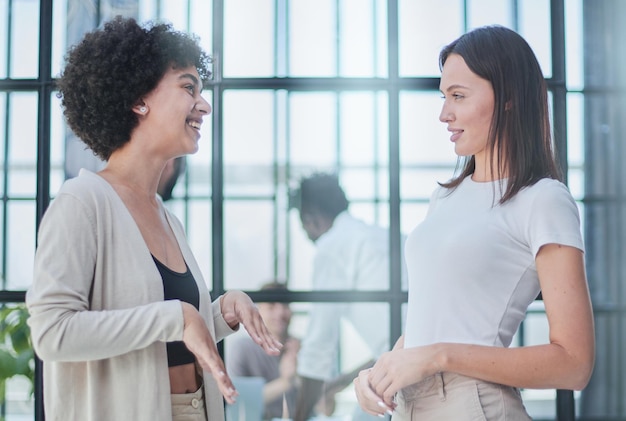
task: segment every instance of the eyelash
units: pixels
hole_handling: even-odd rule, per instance
[[[453,99],[458,100],[462,99],[465,97],[461,94],[456,93],[451,95]],[[441,98],[445,100],[446,98],[446,96],[445,95],[441,95]]]
[[[188,90],[191,94],[194,94],[195,92],[195,87],[192,85],[186,85],[184,88]]]

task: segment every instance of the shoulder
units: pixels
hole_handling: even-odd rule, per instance
[[[83,201],[101,201],[111,197],[114,191],[110,185],[100,176],[92,172],[82,169],[78,176],[67,180],[64,182],[59,191],[57,197],[70,196]]]
[[[536,183],[521,190],[516,197],[519,197],[519,201],[542,207],[544,206],[569,205],[575,206],[575,202],[567,186],[560,181],[553,179],[545,178],[536,182]]]

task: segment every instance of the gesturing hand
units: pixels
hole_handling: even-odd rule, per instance
[[[182,302],[184,322],[183,341],[188,349],[194,354],[201,367],[212,374],[217,384],[220,391],[228,403],[233,404],[238,394],[234,387],[230,378],[226,373],[226,369],[217,349],[214,341],[203,319],[197,310],[190,303]]]
[[[241,291],[229,291],[221,297],[221,311],[225,320],[231,327],[235,327],[239,323],[243,324],[250,337],[270,355],[279,355],[282,345],[270,332],[263,320],[256,306],[248,295]]]

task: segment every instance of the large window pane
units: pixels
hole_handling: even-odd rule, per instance
[[[341,0],[339,4],[339,31],[338,35],[339,47],[339,76],[354,77],[364,77],[383,76],[387,75],[386,60],[386,36],[387,31],[385,2],[379,0]]]
[[[34,197],[36,193],[36,172],[37,146],[37,126],[31,122],[37,121],[37,96],[33,93],[13,93],[10,98],[9,107],[9,112],[11,116],[9,123],[8,156],[8,195],[13,196],[27,196]]]
[[[316,76],[321,77],[337,75],[337,36],[336,32],[337,20],[337,3],[333,0],[298,0],[289,2],[288,38],[289,72],[290,77]]]
[[[14,0],[12,3],[13,7],[11,11],[11,38],[10,53],[11,67],[9,71],[9,76],[13,78],[36,78],[38,73],[39,31],[39,1],[27,0]]]
[[[337,161],[337,96],[332,93],[317,92],[313,93],[293,93],[289,100],[289,133],[290,159],[293,166],[334,167]]]
[[[239,0],[235,1],[226,1],[224,5],[224,77],[248,77],[252,76],[263,77],[274,76],[276,71],[275,65],[276,55],[275,44],[276,38],[275,9],[275,0]]]
[[[9,29],[8,21],[9,9],[7,6],[9,0],[0,0],[0,78],[6,78],[8,73],[8,34],[8,27]]]
[[[550,0],[526,0],[518,3],[519,7],[518,11],[519,17],[519,32],[526,40],[530,45],[536,55],[544,75],[548,78],[552,76],[552,47],[550,11]]]
[[[347,92],[341,94],[339,98],[339,129],[340,159],[344,166],[372,166],[376,164],[387,164],[389,147],[388,140],[388,103],[386,93],[358,92]]]
[[[211,203],[210,199],[197,199],[187,202],[184,210],[174,204],[174,212],[184,220],[187,237],[188,241],[204,277],[209,289],[213,289],[212,258],[212,231],[211,227],[212,211]]]
[[[453,146],[449,139],[449,134],[446,130],[446,124],[439,121],[439,117],[443,103],[440,93],[432,92],[402,92],[400,96],[400,153],[401,165],[425,164],[430,165],[449,165],[453,167],[456,162],[456,157]]]
[[[410,0],[398,0],[399,38],[399,68],[400,76],[439,76],[438,58],[440,49],[461,35],[463,31],[463,0],[439,0],[436,5],[430,2],[426,2]]]
[[[469,28],[475,28],[480,26],[498,24],[511,28],[514,27],[513,19],[514,15],[513,10],[514,3],[506,0],[470,0],[468,3],[468,24]]]
[[[9,201],[7,209],[7,229],[6,236],[3,234],[3,259],[6,259],[4,263],[4,272],[7,282],[6,289],[11,290],[25,290],[31,285],[33,276],[33,268],[32,263],[34,259],[35,247],[35,238],[36,204],[35,200],[29,200],[27,201]]]
[[[53,0],[53,14],[52,37],[52,63],[51,76],[56,77],[60,74],[66,49],[67,25],[67,0]]]
[[[225,280],[226,289],[252,289],[274,278],[273,264],[274,260],[274,209],[271,202],[263,201],[237,201],[231,200],[224,203],[224,236],[225,248],[224,252]]]
[[[565,11],[565,43],[566,73],[567,85],[568,89],[577,90],[582,89],[584,85],[584,54],[580,53],[584,50],[583,45],[583,33],[582,0],[569,0],[564,3]]]

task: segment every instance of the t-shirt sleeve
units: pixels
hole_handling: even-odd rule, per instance
[[[577,248],[584,252],[584,246],[582,238],[578,208],[569,190],[563,183],[553,180],[547,180],[540,185],[535,186],[537,190],[530,205],[527,229],[528,243],[534,256],[536,256],[542,246],[548,244],[559,244]]]

